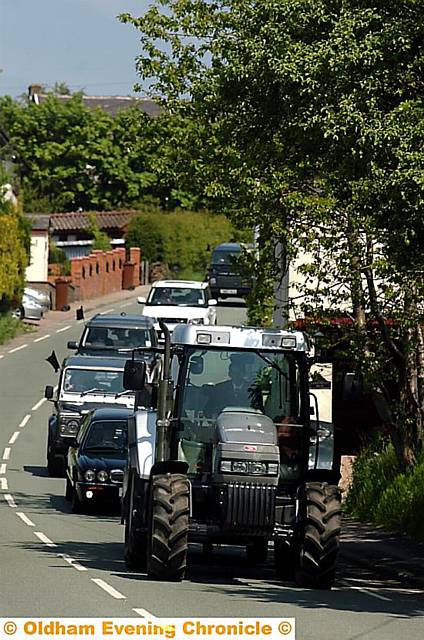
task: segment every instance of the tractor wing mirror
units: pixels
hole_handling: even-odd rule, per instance
[[[143,390],[145,384],[146,374],[146,363],[143,361],[138,361],[130,360],[125,363],[123,381],[123,385],[125,390],[139,391]]]

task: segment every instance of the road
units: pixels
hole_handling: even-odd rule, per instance
[[[316,640],[347,639],[398,640],[401,634],[411,640],[422,638],[424,631],[424,596],[423,592],[377,575],[342,559],[335,588],[328,592],[295,588],[293,584],[277,582],[273,574],[272,563],[257,567],[247,567],[243,549],[218,548],[210,557],[203,556],[200,546],[190,547],[188,577],[181,583],[162,583],[149,580],[142,574],[128,572],[123,561],[122,528],[116,513],[73,515],[64,497],[65,480],[48,477],[45,467],[46,427],[51,407],[43,398],[45,384],[56,384],[57,377],[45,360],[54,348],[60,358],[67,356],[66,341],[78,338],[82,326],[75,321],[20,338],[12,347],[2,349],[0,357],[0,524],[0,616],[97,617],[201,616],[296,617],[297,637]],[[217,310],[220,323],[237,323],[245,319],[245,308],[228,302]],[[140,312],[138,305],[125,303],[121,305],[128,312]]]

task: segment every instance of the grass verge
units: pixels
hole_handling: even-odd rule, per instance
[[[19,320],[14,318],[9,314],[0,314],[0,344],[3,344],[16,337],[23,334],[27,333],[31,333],[35,330],[33,326],[25,323]]]

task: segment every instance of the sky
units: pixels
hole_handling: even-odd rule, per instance
[[[26,92],[30,84],[39,83],[51,89],[56,82],[63,82],[73,91],[83,90],[87,95],[134,95],[133,86],[139,80],[135,70],[135,58],[141,51],[140,34],[132,25],[120,23],[116,18],[119,13],[127,12],[134,16],[141,16],[149,5],[149,0],[0,0],[0,91],[0,95],[10,95],[15,98]]]

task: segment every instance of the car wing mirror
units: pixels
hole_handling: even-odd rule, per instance
[[[68,341],[67,343],[67,347],[68,349],[77,350],[78,348],[78,343],[75,341]]]
[[[140,304],[145,304],[146,302],[146,298],[142,296],[138,296],[140,297],[137,297],[137,302]]]
[[[52,400],[54,395],[54,387],[51,385],[47,385],[45,388],[44,397],[48,400]]]

